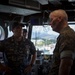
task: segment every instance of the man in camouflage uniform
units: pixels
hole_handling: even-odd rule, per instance
[[[14,34],[13,36],[4,40],[0,42],[0,52],[1,50],[4,54],[5,65],[0,64],[0,71],[6,72],[5,73],[5,75],[15,75],[13,74],[18,75],[31,75],[29,74],[32,68],[32,66],[35,60],[36,56],[36,50],[34,45],[31,41],[27,40],[24,38],[23,37],[23,31],[22,26],[24,26],[20,23],[16,22],[15,21],[12,27],[12,30]],[[30,62],[28,60],[29,52],[32,56],[32,58]]]
[[[75,60],[74,62],[75,58],[75,34],[74,30],[69,27],[68,24],[68,17],[65,11],[60,9],[56,10],[53,10],[55,11],[51,12],[49,16],[50,20],[50,26],[52,27],[53,31],[55,31],[59,33],[59,35],[57,39],[57,41],[53,54],[53,59],[50,71],[48,75],[75,75],[75,70],[74,72],[75,68],[74,64],[75,66]]]

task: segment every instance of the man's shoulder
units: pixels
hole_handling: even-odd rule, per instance
[[[12,37],[9,37],[5,39],[4,38],[3,42],[10,42],[12,39]]]
[[[0,41],[0,44],[4,44],[4,45],[10,42],[11,36],[10,38],[6,38],[6,39]]]

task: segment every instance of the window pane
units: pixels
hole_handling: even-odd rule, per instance
[[[53,51],[55,47],[57,37],[59,34],[53,31],[50,26],[46,25],[44,26],[33,26],[32,33],[31,41],[35,44],[36,48],[36,49],[41,51],[41,55],[42,54],[50,55],[53,54]]]

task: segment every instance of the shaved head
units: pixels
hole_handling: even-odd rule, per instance
[[[66,12],[64,10],[60,9],[59,9],[57,10],[56,10],[50,13],[50,15],[54,15],[60,17],[61,17],[65,20],[68,20],[68,16]]]
[[[66,12],[67,11],[65,11],[61,9],[57,9],[59,10],[55,10],[50,13],[49,17],[50,21],[50,25],[54,31],[59,32],[65,27],[69,24],[67,24],[68,20],[68,16]]]

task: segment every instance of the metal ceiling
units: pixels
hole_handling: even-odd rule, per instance
[[[36,18],[37,14],[42,14],[37,17],[41,17],[48,18],[49,13],[54,10],[57,9],[64,9],[67,13],[69,17],[69,21],[75,21],[75,0],[5,0],[5,2],[1,3],[0,4],[0,13],[2,13],[6,14],[4,13],[8,14],[6,13],[17,15],[27,16],[31,15],[34,16],[34,14]]]
[[[13,14],[22,15],[26,16],[29,15],[33,14],[40,13],[40,11],[36,11],[34,10],[21,8],[12,6],[6,5],[0,5],[0,12]]]

